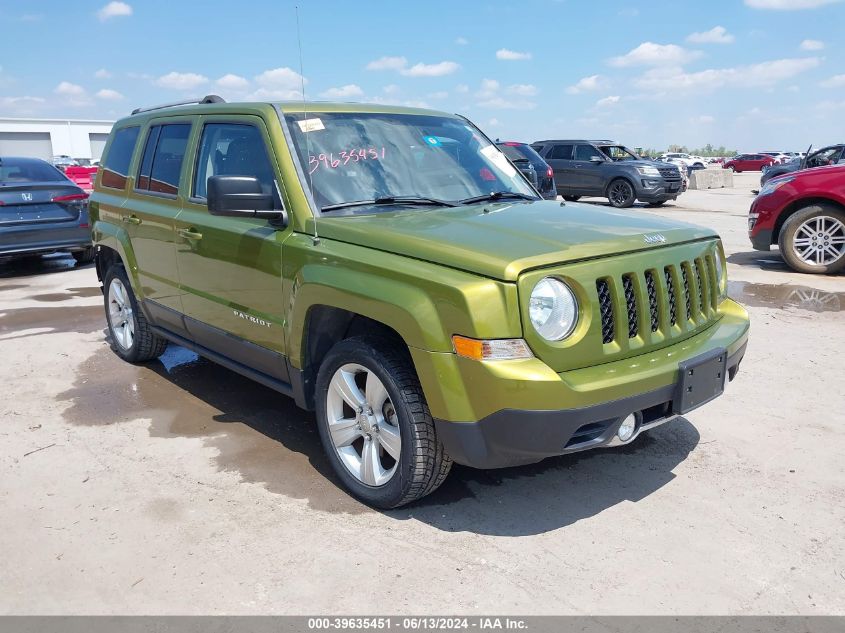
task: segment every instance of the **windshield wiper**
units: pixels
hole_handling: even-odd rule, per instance
[[[470,204],[490,200],[498,200],[508,198],[514,198],[534,201],[539,199],[537,197],[515,192],[507,191],[498,191],[493,193],[467,198],[459,201],[462,204]]]
[[[413,196],[386,196],[368,200],[353,201],[329,205],[322,207],[321,211],[330,211],[338,209],[360,206],[385,205],[400,204],[433,206],[454,207],[458,205],[451,202],[432,198]]]

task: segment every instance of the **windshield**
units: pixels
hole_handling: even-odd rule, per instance
[[[6,159],[0,162],[0,186],[19,184],[21,183],[66,181],[66,177],[59,170],[45,162],[36,160],[25,160],[17,161]]]
[[[382,113],[341,113],[309,112],[305,114],[287,114],[286,118],[300,162],[319,208],[355,202],[396,198],[424,198],[455,203],[469,198],[504,192],[536,198],[536,193],[500,150],[488,141],[470,123],[458,118],[441,116]]]
[[[601,151],[607,155],[611,160],[615,161],[636,160],[640,160],[638,156],[623,146],[612,146],[600,146]]]

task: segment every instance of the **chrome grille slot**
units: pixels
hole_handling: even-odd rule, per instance
[[[627,308],[628,330],[628,338],[634,338],[638,335],[639,329],[638,322],[639,324],[637,299],[633,281],[633,275],[628,274],[622,276],[624,294]]]
[[[657,292],[656,283],[653,272],[649,270],[645,272],[645,280],[649,303],[651,331],[656,333],[659,329],[659,314]]]
[[[602,340],[604,344],[611,343],[614,339],[614,331],[615,327],[613,313],[613,307],[609,282],[605,279],[600,279],[596,281],[596,287],[598,295],[601,318],[602,336]]]

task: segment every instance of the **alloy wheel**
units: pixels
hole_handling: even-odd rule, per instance
[[[113,278],[109,286],[108,295],[108,318],[113,337],[117,344],[124,350],[128,350],[133,346],[135,331],[134,315],[127,290],[120,278]]]
[[[332,443],[339,458],[346,468],[357,480],[369,486],[377,487],[385,485],[395,474],[401,455],[401,441],[398,417],[395,407],[382,381],[370,370],[359,364],[345,364],[337,370],[330,381],[327,396],[327,408],[328,428]]]
[[[845,224],[838,219],[830,216],[822,215],[810,218],[803,222],[795,232],[792,245],[793,252],[800,259],[809,265],[827,266],[839,260],[845,253]]]
[[[609,197],[614,206],[619,206],[624,205],[629,198],[633,195],[631,185],[624,181],[620,181],[613,184],[609,193]]]

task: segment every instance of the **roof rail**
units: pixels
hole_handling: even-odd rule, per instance
[[[159,110],[175,106],[199,104],[225,103],[225,100],[221,97],[217,95],[208,95],[200,99],[193,99],[182,101],[163,104],[155,106],[134,109],[131,113],[133,115],[144,112]]]

